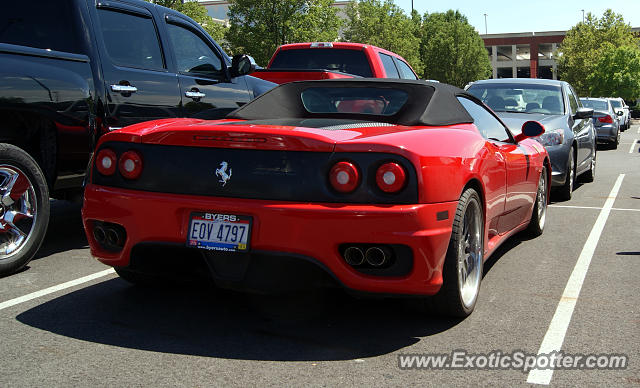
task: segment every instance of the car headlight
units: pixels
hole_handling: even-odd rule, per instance
[[[556,129],[545,133],[538,137],[533,138],[545,147],[550,146],[559,145],[563,143],[564,139],[564,129]]]

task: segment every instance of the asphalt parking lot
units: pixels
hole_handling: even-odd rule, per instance
[[[0,279],[0,386],[254,386],[375,386],[528,386],[536,384],[555,386],[640,386],[640,313],[638,291],[640,280],[640,142],[640,127],[637,123],[623,133],[618,150],[599,149],[596,182],[578,186],[571,201],[552,203],[544,235],[532,240],[519,235],[507,242],[486,264],[480,297],[474,313],[464,321],[418,315],[409,303],[396,300],[357,300],[338,292],[262,299],[218,290],[206,285],[182,286],[172,285],[156,290],[130,286],[90,256],[77,205],[54,201],[48,234],[42,249],[25,271]],[[628,356],[628,368],[620,370],[546,370],[529,373],[518,370],[458,369],[430,369],[406,370],[399,368],[399,354],[449,354],[456,349],[472,354],[524,352],[531,355],[557,350],[572,354],[620,354]]]

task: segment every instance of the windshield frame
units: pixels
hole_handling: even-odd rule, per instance
[[[467,92],[472,94],[478,98],[496,113],[516,113],[531,114],[556,115],[566,115],[568,111],[566,101],[566,93],[562,85],[532,83],[520,82],[488,82],[478,82],[474,83],[467,88]],[[561,108],[562,112],[544,110],[540,108],[531,110],[523,109],[506,109],[496,109],[488,103],[487,91],[491,89],[505,90],[522,90],[524,95],[526,90],[540,90],[559,91]],[[481,93],[476,94],[477,90],[482,90]],[[528,102],[524,101],[525,105]]]

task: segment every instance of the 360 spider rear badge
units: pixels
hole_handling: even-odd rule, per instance
[[[220,163],[220,167],[215,170],[215,175],[221,178],[220,179],[219,182],[223,184],[221,185],[224,187],[230,179],[232,175],[232,169],[231,169],[226,161],[223,161]],[[228,168],[228,172],[227,174],[227,170]]]

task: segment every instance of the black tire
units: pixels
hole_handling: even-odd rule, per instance
[[[569,156],[569,159],[567,167],[565,183],[557,189],[556,194],[557,198],[564,201],[572,199],[572,192],[573,192],[576,175],[575,158],[575,150],[572,146]]]
[[[474,189],[467,188],[460,198],[453,223],[451,236],[443,267],[443,285],[437,294],[425,300],[427,310],[440,314],[456,317],[467,317],[474,309],[478,298],[483,272],[484,240],[484,219],[482,203],[478,194]],[[468,273],[463,277],[477,282],[471,299],[465,298],[461,278],[462,264]],[[472,226],[466,223],[467,219],[475,224],[471,233],[479,237],[469,242],[467,233]],[[473,248],[475,255],[471,255],[468,249]],[[474,248],[468,245],[473,242]],[[475,220],[468,219],[474,216]],[[474,209],[470,214],[469,209]],[[472,264],[471,269],[468,264]]]
[[[542,234],[543,232],[546,220],[546,214],[549,195],[549,188],[547,170],[546,165],[542,170],[539,179],[535,202],[529,224],[527,228],[527,234],[536,237]]]
[[[5,276],[20,270],[32,259],[37,252],[44,239],[49,221],[50,209],[48,188],[44,175],[35,160],[23,150],[10,144],[0,144],[0,276]]]
[[[594,155],[592,159],[590,169],[581,175],[581,178],[582,182],[589,183],[593,182],[595,179],[596,170],[597,162],[596,164],[597,158],[597,152],[598,151],[594,150]]]

